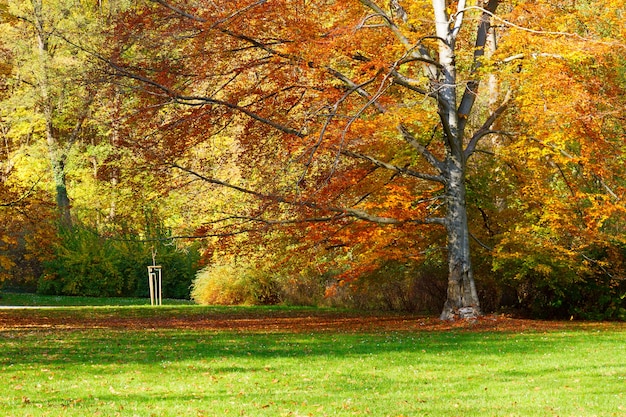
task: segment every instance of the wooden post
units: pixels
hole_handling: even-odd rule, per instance
[[[148,266],[148,274],[149,288],[151,305],[154,305],[154,281],[153,277],[154,273],[152,271],[152,266]]]
[[[162,305],[162,267],[157,265],[148,266],[148,275],[150,295],[151,305]]]
[[[158,305],[162,305],[162,275],[161,270],[162,272],[161,266],[158,266],[156,270],[158,281]]]

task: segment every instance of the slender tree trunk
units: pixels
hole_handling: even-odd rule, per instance
[[[49,156],[55,187],[57,208],[59,212],[61,224],[66,227],[72,227],[70,209],[70,202],[67,190],[65,165],[66,155],[57,138],[54,127],[54,107],[50,95],[50,84],[48,71],[48,67],[50,58],[49,47],[49,34],[44,26],[44,20],[41,0],[32,0],[32,4],[34,13],[34,27],[36,32],[38,52],[40,64],[39,86],[44,115],[46,123],[46,137]]]
[[[47,138],[49,157],[51,165],[56,193],[56,204],[59,212],[61,224],[66,227],[71,227],[72,223],[70,209],[70,202],[67,190],[66,180],[65,159],[65,154],[59,147],[57,141],[50,130],[47,134]]]

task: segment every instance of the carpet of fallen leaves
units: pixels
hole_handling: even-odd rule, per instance
[[[547,321],[520,319],[502,315],[489,315],[472,320],[442,321],[434,317],[384,313],[355,313],[320,311],[321,312],[301,311],[268,312],[256,311],[249,313],[238,311],[232,313],[222,312],[210,312],[199,314],[185,314],[159,315],[139,317],[126,317],[114,314],[97,314],[92,317],[84,316],[77,317],[68,312],[59,314],[53,310],[17,309],[1,309],[0,314],[0,331],[28,329],[64,330],[98,329],[123,329],[134,330],[157,329],[181,329],[192,330],[281,333],[326,332],[385,332],[396,331],[413,332],[436,331],[506,332],[543,331],[555,331],[569,329],[626,329],[626,323],[562,321]]]

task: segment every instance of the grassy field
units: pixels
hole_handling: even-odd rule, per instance
[[[619,324],[566,324],[550,323],[534,328],[521,326],[513,321],[498,330],[468,326],[453,327],[442,330],[427,325],[436,320],[407,316],[391,316],[395,324],[407,326],[402,330],[352,328],[343,321],[343,312],[272,308],[210,308],[198,306],[165,306],[160,308],[138,307],[78,307],[36,310],[0,310],[0,416],[406,416],[626,416],[626,326]],[[338,328],[312,326],[316,322],[331,318]],[[276,323],[276,327],[257,325],[261,323]]]
[[[146,305],[150,304],[150,298],[133,298],[111,297],[109,298],[56,296],[25,293],[0,292],[0,306],[123,306]],[[184,300],[164,299],[162,304],[169,305],[192,304],[192,301]]]

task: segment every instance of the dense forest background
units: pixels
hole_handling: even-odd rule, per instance
[[[232,0],[147,1],[1,0],[0,7],[0,279],[4,289],[75,295],[148,296],[146,267],[155,260],[164,269],[164,296],[210,303],[280,303],[439,312],[446,301],[449,318],[470,305],[478,313],[478,303],[465,300],[475,290],[482,312],[505,310],[541,317],[626,319],[626,43],[626,8],[622,1],[432,1]],[[462,303],[450,304],[460,281]]]

